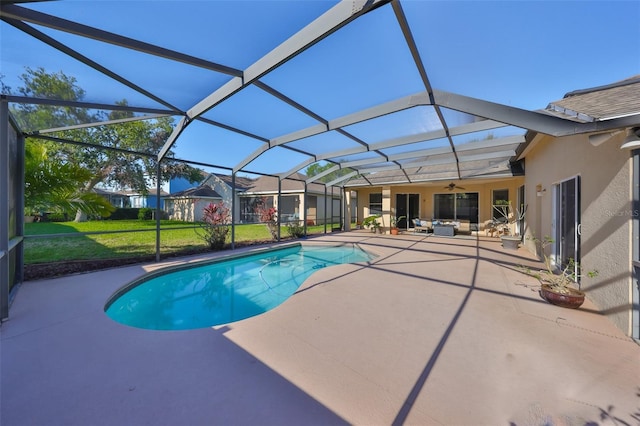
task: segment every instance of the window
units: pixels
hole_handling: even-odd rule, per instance
[[[382,193],[370,193],[369,196],[369,214],[372,215],[381,215],[382,213]]]
[[[478,193],[451,193],[447,194],[434,194],[434,219],[455,220],[469,220],[471,229],[477,230],[478,216]]]
[[[240,197],[240,223],[260,223],[260,219],[259,215],[256,211],[257,207],[262,204],[266,203],[265,207],[270,208],[274,206],[273,197],[269,196],[265,197]]]
[[[497,208],[493,206],[507,206],[509,199],[509,193],[508,189],[501,189],[497,190],[493,190],[492,197],[492,219],[502,221],[506,220],[506,216],[508,213],[507,207]]]

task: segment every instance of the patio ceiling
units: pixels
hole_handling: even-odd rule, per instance
[[[435,2],[412,2],[375,0],[346,2],[220,2],[213,1],[117,2],[2,2],[2,66],[4,77],[18,66],[36,68],[50,64],[96,89],[82,102],[36,99],[6,91],[5,100],[16,103],[73,106],[105,111],[123,109],[136,112],[136,119],[150,120],[165,115],[176,118],[175,130],[159,152],[151,152],[161,161],[173,147],[178,158],[239,173],[259,173],[287,178],[315,163],[333,165],[326,172],[308,179],[311,183],[333,171],[344,169],[349,172],[329,184],[352,186],[510,176],[517,172],[513,165],[529,131],[557,136],[613,130],[640,124],[639,114],[580,123],[539,109],[558,95],[539,100],[530,93],[550,83],[546,74],[533,82],[520,64],[505,73],[522,73],[510,88],[497,71],[489,93],[473,71],[460,71],[461,56],[491,53],[471,44],[458,51],[439,47],[457,39],[446,23],[464,19],[451,5]],[[30,134],[60,133],[61,129],[23,129]],[[473,64],[480,68],[493,59],[485,56]],[[78,123],[77,128],[105,123]],[[500,30],[487,23],[483,31]],[[127,108],[114,102],[127,98]],[[539,31],[522,24],[520,30]],[[536,8],[554,6],[537,2]],[[118,19],[107,19],[116,10]],[[512,94],[522,100],[505,99]]]

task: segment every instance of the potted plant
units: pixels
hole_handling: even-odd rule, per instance
[[[499,226],[501,226],[503,231],[501,237],[502,244],[505,249],[513,250],[517,250],[522,240],[522,236],[516,231],[516,224],[523,220],[525,216],[527,208],[527,205],[522,204],[519,208],[514,209],[512,206],[511,201],[505,200],[497,200],[493,207],[502,217]]]
[[[398,235],[399,232],[397,226],[399,221],[400,221],[406,218],[406,216],[392,216],[390,220],[391,224],[390,231],[392,235]]]
[[[367,229],[371,228],[372,233],[381,232],[381,224],[376,220],[381,216],[377,215],[373,215],[365,218],[362,223],[363,227]]]
[[[533,271],[528,267],[525,272],[529,275],[538,279],[540,283],[540,295],[547,301],[552,304],[563,307],[572,308],[578,308],[583,304],[585,297],[585,293],[575,287],[575,284],[582,275],[580,273],[580,265],[571,258],[565,266],[558,269],[552,264],[550,256],[546,254],[546,248],[555,241],[547,235],[542,241],[535,238],[531,238],[535,241],[540,244],[543,255],[544,263],[544,269],[537,271]],[[594,277],[598,275],[598,271],[594,270],[586,273],[587,277]]]

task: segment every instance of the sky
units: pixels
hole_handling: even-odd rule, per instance
[[[541,109],[570,91],[607,84],[640,74],[640,1],[436,1],[407,0],[401,2],[431,85],[439,89],[529,110]],[[22,4],[25,7],[182,52],[242,71],[335,4],[328,1],[114,1],[90,0]],[[328,120],[425,90],[390,4],[386,5],[352,22],[263,78],[263,82]],[[228,75],[165,60],[42,27],[34,27],[185,111],[230,79]],[[0,26],[0,73],[5,84],[17,90],[25,66],[72,75],[86,92],[85,100],[110,103],[126,98],[130,104],[156,108],[158,104],[1,21]],[[250,87],[206,113],[205,117],[265,138],[274,138],[318,123],[314,119],[271,97],[259,88]],[[179,138],[175,152],[178,157],[233,167],[263,144],[259,140],[195,122]],[[439,124],[432,108],[418,108],[349,127],[348,131],[371,144],[393,137],[435,129]],[[309,157],[277,147],[256,159],[247,168],[272,173],[297,165]],[[295,148],[322,154],[357,145],[353,141],[333,132],[294,143]],[[452,122],[464,122],[468,117],[447,111]],[[505,129],[496,132],[507,134],[521,130]],[[372,154],[362,154],[351,159],[364,158]]]

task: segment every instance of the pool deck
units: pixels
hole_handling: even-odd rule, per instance
[[[357,230],[309,239],[308,243],[355,242],[380,256],[369,264],[344,265],[323,269],[311,276],[289,300],[268,313],[224,326],[188,331],[165,332],[136,329],[113,322],[102,311],[107,298],[125,283],[163,265],[196,260],[202,256],[24,283],[19,289],[1,333],[1,425],[321,425],[344,424],[371,425],[407,424],[426,425],[539,425],[640,424],[640,346],[618,329],[588,301],[579,311],[555,307],[540,299],[533,279],[518,272],[517,265],[537,263],[526,250],[505,251],[497,239],[414,235],[378,236]]]

